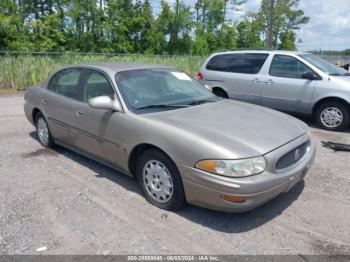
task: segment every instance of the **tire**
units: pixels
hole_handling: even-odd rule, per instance
[[[214,94],[219,97],[224,98],[228,98],[228,97],[227,93],[223,90],[219,88],[214,88],[213,91]]]
[[[315,113],[315,117],[316,121],[321,128],[332,131],[338,131],[346,129],[349,125],[350,117],[349,107],[345,104],[340,102],[335,101],[331,101],[320,105],[316,110]]]
[[[181,176],[175,164],[170,158],[160,151],[155,149],[151,149],[144,152],[138,161],[136,173],[138,182],[147,200],[152,204],[162,209],[171,210],[178,210],[186,205],[186,201]]]
[[[35,123],[37,135],[39,141],[42,146],[48,148],[52,148],[54,145],[54,141],[48,126],[47,122],[45,118],[42,114],[41,112],[38,112],[35,117]]]

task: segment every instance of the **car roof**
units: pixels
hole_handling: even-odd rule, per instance
[[[112,63],[114,62],[105,63],[101,62],[103,63],[88,63],[73,65],[67,66],[64,68],[76,68],[74,67],[82,68],[80,67],[89,68],[93,68],[100,69],[106,71],[111,71],[118,72],[130,70],[143,69],[174,69],[176,68],[170,66],[158,64],[128,63]]]

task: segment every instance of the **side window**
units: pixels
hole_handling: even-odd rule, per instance
[[[218,56],[214,56],[208,63],[207,62],[206,69],[216,71],[223,71],[223,72],[227,71],[227,68],[229,60],[229,56],[227,55],[216,55]]]
[[[115,94],[114,90],[106,76],[99,72],[91,70],[88,70],[86,77],[85,82],[83,89],[83,95],[82,99],[85,103],[89,101],[89,99],[99,96],[108,96],[112,99],[114,99],[114,94]]]
[[[312,72],[312,70],[303,63],[297,59],[293,57],[285,55],[275,55],[271,63],[269,74],[272,76],[282,77],[289,78],[293,78],[302,79],[302,75],[305,73]]]
[[[56,74],[50,81],[48,87],[48,89],[53,91],[59,94],[75,99],[77,96],[77,88],[80,76],[80,69],[66,69]]]
[[[235,73],[250,74],[255,74],[259,73],[267,58],[269,54],[241,53],[235,54],[219,55],[210,60],[207,66],[207,70],[223,71]]]

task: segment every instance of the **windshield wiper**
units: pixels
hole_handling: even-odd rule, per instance
[[[168,104],[152,104],[144,106],[143,106],[136,108],[136,110],[145,109],[153,109],[170,108],[177,108],[188,107],[188,105],[184,105]]]
[[[216,102],[218,100],[203,99],[198,99],[200,100],[195,100],[192,102],[187,105],[193,106],[194,105],[198,105],[206,103]]]

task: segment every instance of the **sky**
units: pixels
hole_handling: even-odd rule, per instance
[[[301,39],[302,42],[297,44],[299,50],[305,51],[318,49],[329,50],[342,50],[350,48],[350,0],[300,0],[300,8],[304,11],[305,15],[310,17],[309,23],[301,26],[301,29],[297,33],[297,39]],[[232,13],[232,17],[236,20],[240,20],[246,12],[258,10],[261,2],[261,0],[247,0],[247,3],[239,10]],[[182,0],[188,5],[194,6],[195,0]],[[165,0],[170,3],[176,0]],[[159,0],[154,0],[156,4]]]

